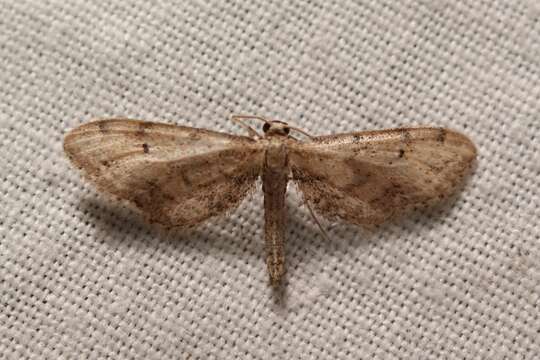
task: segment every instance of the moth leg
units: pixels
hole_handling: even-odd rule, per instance
[[[233,115],[230,120],[244,128],[248,132],[249,136],[253,137],[257,139],[261,138],[261,135],[255,130],[250,126],[244,122],[244,120],[249,119],[258,119],[267,122],[267,120],[263,118],[258,116],[242,115]]]
[[[294,130],[309,138],[310,140],[314,139],[315,136],[312,135],[303,130],[298,127],[289,125],[289,128],[292,130]],[[296,140],[300,140],[294,137],[290,136],[288,137],[292,138]]]
[[[304,203],[308,209],[310,213],[310,214],[317,225],[320,231],[324,238],[328,241],[330,241],[330,236],[329,238],[328,234],[319,221],[316,216],[308,201],[304,199]]]

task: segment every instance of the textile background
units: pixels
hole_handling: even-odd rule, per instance
[[[0,194],[0,358],[221,359],[442,359],[532,359],[540,355],[540,4],[536,1],[248,1],[116,1],[108,3],[81,1],[0,1],[0,146],[2,150]],[[332,241],[322,238],[294,188],[289,189],[286,291],[280,300],[271,292],[264,257],[262,194],[258,191],[231,214],[186,233],[165,233],[145,223],[136,213],[108,200],[82,179],[62,153],[64,132],[94,118],[121,116],[241,133],[228,117],[239,112],[289,121],[314,135],[418,125],[445,126],[468,134],[478,147],[477,167],[466,186],[451,204],[370,230],[324,221]]]

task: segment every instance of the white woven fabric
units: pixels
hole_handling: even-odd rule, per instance
[[[74,1],[0,1],[0,121],[1,125],[0,242],[0,359],[108,358],[113,359],[395,359],[534,359],[540,354],[540,6],[537,1],[323,1],[187,1],[171,2],[125,1],[104,2]],[[479,147],[478,166],[468,185],[453,204],[428,214],[419,214],[370,232],[341,224],[327,224],[332,243],[321,237],[294,189],[290,190],[286,293],[283,302],[276,303],[269,286],[264,256],[262,195],[258,192],[235,212],[185,235],[164,234],[146,224],[134,213],[105,200],[70,167],[61,150],[64,132],[96,117],[123,116],[203,127],[223,131],[242,132],[227,119],[233,113],[257,114],[294,123],[310,133],[319,134],[423,124],[449,127],[467,133]]]

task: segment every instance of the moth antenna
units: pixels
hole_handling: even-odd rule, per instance
[[[308,208],[311,215],[318,227],[320,231],[323,236],[327,241],[331,241],[329,236],[325,229],[322,226],[317,218],[308,201],[306,200],[304,200],[304,202],[307,207]]]
[[[298,132],[306,136],[311,139],[314,139],[314,136],[311,135],[305,131],[295,126],[290,126],[289,124],[289,128]]]
[[[269,120],[261,116],[251,115],[246,115],[236,114],[231,116],[234,120],[234,118],[239,119],[254,119],[262,121],[266,123],[267,122],[269,122]]]
[[[261,120],[265,122],[267,122],[264,118],[255,116],[243,115],[233,115],[230,120],[239,125],[245,129],[251,137],[260,138],[261,136],[257,131],[243,121],[243,120],[248,119],[256,119]]]

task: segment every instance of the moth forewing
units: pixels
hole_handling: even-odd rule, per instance
[[[87,123],[71,131],[65,137],[64,148],[74,165],[83,170],[87,178],[101,190],[127,201],[143,212],[150,221],[169,227],[187,227],[195,225],[213,216],[219,215],[236,207],[252,188],[261,171],[264,152],[261,144],[250,138],[225,134],[208,130],[124,119],[111,119]]]
[[[348,222],[360,225],[373,225],[401,215],[411,209],[426,207],[451,195],[463,180],[476,156],[476,149],[470,140],[463,135],[447,129],[433,128],[413,128],[364,132],[318,137],[307,143],[293,143],[289,154],[293,177],[307,202],[313,205],[316,211],[329,218],[340,218]]]

